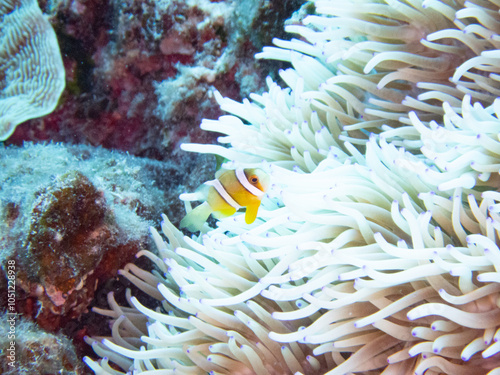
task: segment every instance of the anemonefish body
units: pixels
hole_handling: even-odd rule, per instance
[[[183,194],[179,197],[184,200],[206,200],[187,214],[182,220],[180,224],[181,228],[184,227],[193,232],[201,229],[211,213],[218,218],[227,217],[233,215],[240,207],[246,207],[245,222],[249,224],[255,221],[262,198],[269,185],[269,176],[263,170],[256,168],[248,168],[246,169],[238,168],[234,170],[220,170],[215,174],[216,179],[206,182],[193,194]]]

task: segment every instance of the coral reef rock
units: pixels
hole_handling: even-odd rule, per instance
[[[1,262],[4,267],[7,259],[16,259],[16,281],[20,296],[17,307],[18,311],[31,316],[42,327],[49,330],[56,330],[65,322],[82,314],[93,297],[97,283],[115,275],[118,268],[131,260],[147,241],[147,231],[152,219],[163,211],[173,214],[182,210],[177,198],[183,186],[179,186],[181,172],[180,167],[146,159],[135,158],[124,154],[86,146],[40,145],[26,144],[23,148],[13,147],[2,148],[0,154],[0,216]]]
[[[15,331],[10,330],[10,325],[8,323],[12,316],[7,314],[1,314],[0,319],[5,323],[1,325],[0,330],[1,337],[0,344],[0,348],[3,354],[0,359],[0,372],[5,375],[61,374],[68,375],[77,375],[84,374],[84,369],[75,352],[72,342],[67,338],[59,334],[53,334],[45,332],[37,327],[34,323],[28,321],[24,318],[19,316],[15,317]],[[15,341],[15,345],[11,344]]]

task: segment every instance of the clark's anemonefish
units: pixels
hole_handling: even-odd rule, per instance
[[[206,182],[197,189],[196,193],[192,194],[181,194],[180,198],[185,201],[198,200],[203,200],[205,201],[188,213],[182,220],[180,224],[181,228],[185,227],[192,232],[200,230],[208,218],[211,213],[217,218],[221,218],[231,216],[241,207],[246,207],[245,222],[249,224],[254,222],[263,196],[269,185],[269,175],[262,170],[257,168],[248,168],[246,169],[238,168],[234,170],[220,170],[215,174],[216,179]]]

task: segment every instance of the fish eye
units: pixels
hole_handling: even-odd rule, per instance
[[[250,182],[254,184],[255,184],[259,181],[258,180],[257,176],[254,175],[250,177]]]

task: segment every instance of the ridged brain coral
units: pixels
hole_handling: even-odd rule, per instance
[[[65,72],[56,36],[49,22],[42,13],[36,0],[0,0],[0,141],[6,140],[14,131],[17,125],[27,120],[45,115],[53,111],[56,106],[65,86]]]
[[[144,250],[137,255],[149,257],[158,269],[150,273],[130,265],[121,273],[163,305],[153,312],[128,293],[129,307],[121,307],[109,295],[110,310],[97,310],[113,319],[112,338],[88,339],[101,361],[85,360],[96,374],[119,374],[125,371],[152,374],[452,374],[500,374],[500,270],[498,173],[500,169],[500,124],[498,32],[500,28],[498,1],[360,1],[314,0],[315,14],[304,17],[300,25],[286,26],[298,39],[274,42],[278,47],[267,49],[259,56],[290,61],[293,67],[280,73],[289,88],[282,88],[269,79],[269,91],[239,103],[217,96],[220,106],[232,115],[202,122],[203,129],[223,133],[218,145],[184,145],[184,150],[217,154],[231,160],[226,164],[267,169],[273,184],[254,224],[245,226],[242,214],[219,221],[216,229],[206,227],[200,237],[186,238],[165,217],[162,226],[167,242],[152,229],[159,255]]]

